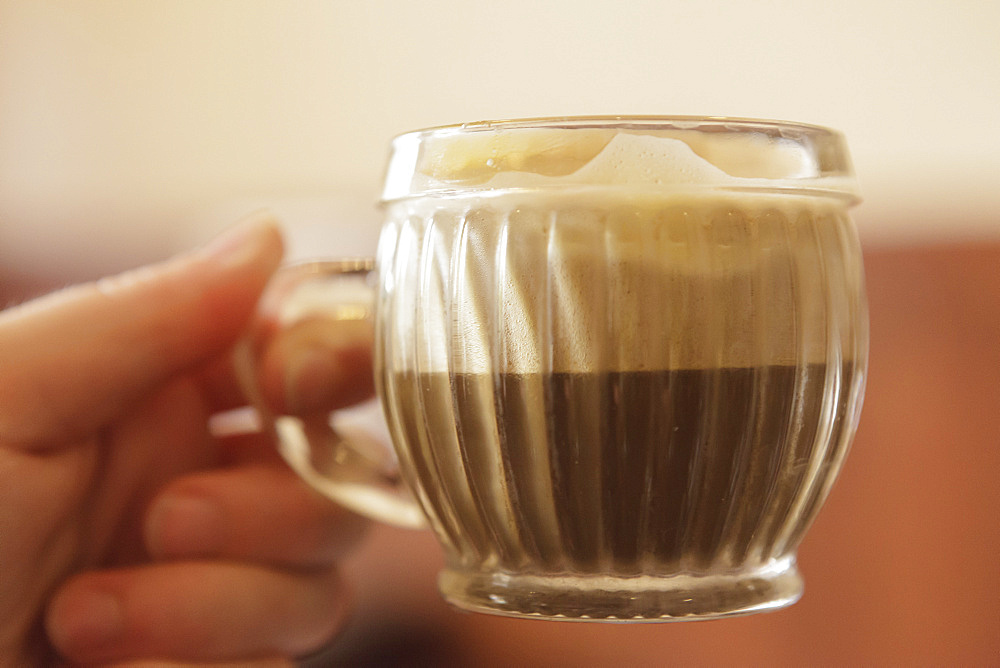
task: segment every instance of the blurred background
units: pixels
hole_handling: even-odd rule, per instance
[[[788,611],[724,622],[638,627],[521,622],[453,612],[436,597],[434,577],[441,558],[428,535],[379,528],[348,566],[360,603],[353,625],[316,665],[474,665],[971,664],[1000,663],[1000,491],[1000,34],[1000,4],[994,0],[797,2],[777,0],[475,2],[194,0],[0,0],[0,307],[53,288],[132,267],[204,241],[246,213],[269,206],[286,220],[292,254],[367,255],[374,249],[379,220],[375,204],[390,137],[419,127],[492,118],[579,114],[708,114],[789,119],[829,125],[847,134],[866,200],[856,212],[865,250],[872,314],[872,372],[859,435],[840,482],[801,551],[806,598]]]

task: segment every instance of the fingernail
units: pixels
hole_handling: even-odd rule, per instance
[[[124,626],[122,610],[118,599],[110,593],[94,590],[83,593],[77,593],[70,598],[61,600],[52,621],[49,632],[55,645],[64,652],[71,654],[92,653],[108,646],[123,634]]]
[[[252,215],[222,233],[201,249],[203,253],[214,260],[228,266],[236,266],[247,263],[255,257],[259,251],[260,244],[264,242],[265,232],[272,233],[277,226],[276,219],[268,212],[264,211]]]
[[[339,367],[331,351],[321,348],[307,348],[296,353],[288,363],[285,385],[286,399],[289,409],[296,413],[306,413],[325,408],[330,408],[330,401],[336,391],[334,381],[339,371]]]
[[[196,496],[168,495],[156,502],[148,517],[146,534],[147,548],[153,556],[161,558],[203,556],[213,556],[219,554],[224,544],[224,533],[225,525],[221,508],[212,500]]]

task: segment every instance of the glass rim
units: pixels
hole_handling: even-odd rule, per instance
[[[441,135],[500,130],[545,128],[558,129],[613,128],[625,129],[629,128],[695,130],[712,127],[730,131],[761,132],[768,129],[779,132],[783,130],[815,135],[825,135],[842,139],[843,133],[829,126],[806,122],[738,116],[666,115],[627,115],[586,115],[544,116],[474,121],[470,122],[442,124],[403,132],[394,136],[393,142],[404,137],[432,135]]]

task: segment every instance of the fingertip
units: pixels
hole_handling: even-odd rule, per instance
[[[245,659],[248,666],[253,660],[279,656],[303,656],[324,645],[339,632],[348,617],[351,598],[338,573],[332,569],[321,572],[282,571],[251,564],[228,561],[191,561],[126,570],[86,573],[76,577],[56,593],[46,613],[46,630],[51,644],[64,659],[88,665],[156,657],[188,661],[218,661]]]
[[[270,211],[261,210],[246,217],[217,236],[200,250],[201,254],[227,268],[240,267],[244,265],[259,263],[269,275],[280,263],[284,250],[284,243],[279,221]]]
[[[375,393],[370,349],[359,347],[334,348],[314,347],[300,351],[289,360],[287,370],[284,375],[285,403],[291,414],[306,415],[354,405],[371,397]]]
[[[153,558],[164,562],[191,559],[219,558],[250,561],[275,567],[318,569],[331,567],[361,542],[370,525],[370,521],[331,502],[311,489],[287,467],[266,465],[237,467],[219,471],[198,473],[175,481],[154,500],[147,515],[144,528],[147,549]]]
[[[45,625],[50,641],[61,655],[79,660],[85,660],[101,656],[120,639],[124,632],[124,617],[120,600],[113,592],[92,588],[78,582],[71,582],[55,595],[46,613]]]
[[[167,559],[180,556],[189,557],[206,557],[221,554],[225,544],[225,516],[219,505],[210,498],[198,494],[166,493],[156,500],[148,513],[145,525],[145,538],[147,550],[156,559]]]
[[[303,322],[284,332],[266,348],[261,363],[262,386],[269,404],[286,414],[307,415],[346,407],[362,402],[374,395],[372,344],[372,330],[370,322],[329,319],[316,319]]]
[[[284,255],[284,242],[279,223],[274,216],[266,212],[260,212],[244,219],[219,235],[205,246],[188,255],[178,258],[177,265],[183,268],[192,263],[201,267],[201,273],[212,275],[212,279],[202,279],[201,310],[196,315],[203,318],[204,326],[228,343],[245,329],[264,289],[281,263]]]

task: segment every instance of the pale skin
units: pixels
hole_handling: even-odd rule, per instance
[[[275,222],[263,214],[249,219],[207,246],[168,261],[94,284],[74,287],[0,313],[0,666],[66,663],[194,665],[232,661],[244,665],[286,665],[328,643],[344,621],[350,599],[336,569],[338,561],[362,534],[367,523],[310,491],[281,461],[269,439],[259,434],[218,437],[209,432],[209,416],[245,403],[231,373],[230,349],[247,329],[258,298],[282,258],[282,242]],[[291,335],[265,350],[261,375],[264,392],[276,406],[296,413],[349,404],[371,393],[370,340],[351,334],[329,338],[321,355],[330,382],[318,384],[293,363],[300,351]],[[314,336],[310,359],[317,359]]]

